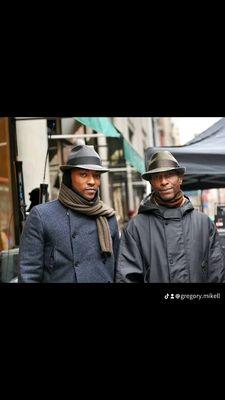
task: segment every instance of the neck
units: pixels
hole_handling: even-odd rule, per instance
[[[153,200],[156,204],[164,206],[171,208],[176,208],[180,207],[184,204],[186,200],[184,196],[182,191],[180,190],[173,199],[168,200],[164,200],[155,192],[153,192]]]

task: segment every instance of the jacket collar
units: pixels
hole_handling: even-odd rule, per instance
[[[143,199],[141,203],[139,208],[138,213],[153,213],[167,219],[168,218],[177,218],[181,217],[188,212],[192,211],[194,208],[190,200],[187,196],[184,196],[187,200],[184,205],[178,208],[169,208],[160,206],[152,202],[151,199],[152,193],[151,193]]]

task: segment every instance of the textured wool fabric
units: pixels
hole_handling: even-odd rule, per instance
[[[73,210],[86,215],[91,216],[96,216],[99,241],[102,253],[110,255],[112,254],[112,241],[109,227],[107,219],[115,214],[114,210],[103,203],[98,197],[92,201],[87,200],[74,191],[70,189],[64,184],[62,183],[59,194],[58,199],[63,205]]]

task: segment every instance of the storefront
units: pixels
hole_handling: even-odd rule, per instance
[[[15,155],[15,133],[13,120],[9,118],[0,118],[0,268],[0,282],[9,282],[17,273],[16,271],[18,255],[19,231],[19,219],[17,204],[17,191],[15,182],[16,180],[14,167]]]
[[[7,250],[13,248],[15,245],[14,212],[13,211],[12,179],[12,167],[10,157],[10,146],[9,123],[9,118],[0,118],[0,233],[1,237],[0,246],[0,250]]]

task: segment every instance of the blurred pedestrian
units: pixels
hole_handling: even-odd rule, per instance
[[[189,198],[185,196],[180,187],[185,173],[185,168],[179,165],[175,158],[169,151],[160,151],[152,156],[147,171],[141,176],[150,183],[153,191],[142,201],[138,211],[138,215],[130,220],[122,233],[117,266],[116,282],[126,282],[191,283],[212,282],[217,283],[225,281],[225,273],[223,255],[215,225],[207,215],[195,210]]]
[[[50,202],[33,207],[28,217],[22,234],[19,253],[20,259],[19,282],[46,282],[99,283],[110,283],[115,281],[115,262],[119,240],[118,228],[114,210],[103,203],[99,197],[99,191],[101,174],[110,171],[103,166],[99,156],[92,146],[78,145],[73,148],[66,165],[59,167],[63,172],[63,177],[58,199]]]
[[[31,203],[30,204],[29,209],[28,207],[27,212],[30,212],[32,208],[36,205],[40,204],[39,193],[40,195],[40,189],[38,188],[34,188],[29,194],[29,199]]]

